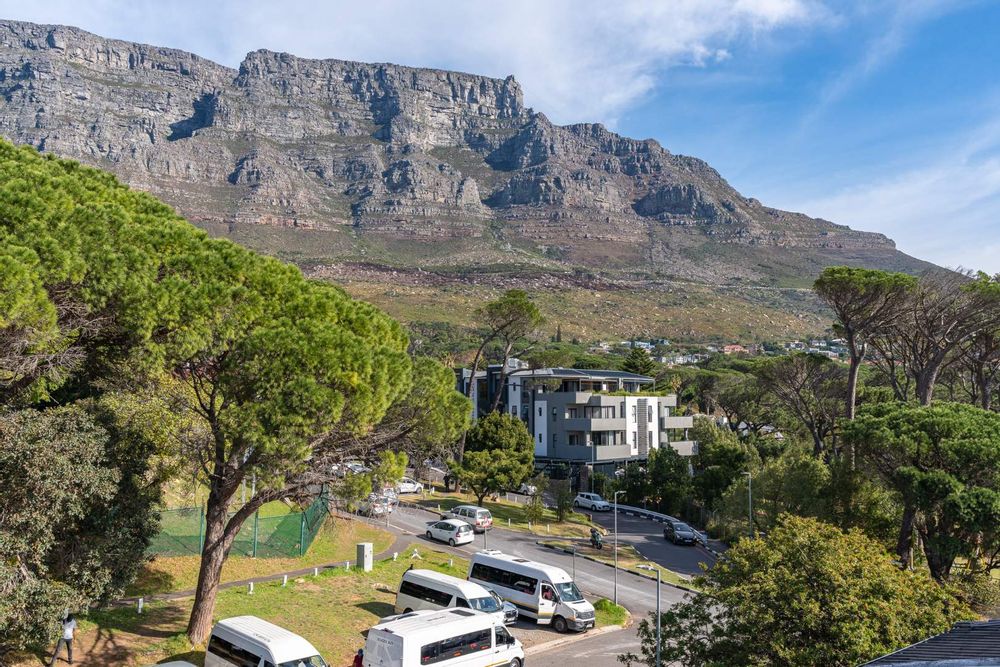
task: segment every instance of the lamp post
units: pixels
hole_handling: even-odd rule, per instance
[[[656,571],[657,579],[656,602],[656,659],[655,663],[656,667],[661,667],[661,614],[660,610],[661,574],[661,570],[647,565],[638,565],[639,568]]]
[[[625,492],[622,490],[618,490],[614,492],[614,601],[617,606],[618,602],[618,552],[617,547],[618,539],[617,526],[618,504],[618,495]]]
[[[748,512],[749,526],[751,538],[755,537],[755,528],[753,520],[752,503],[752,474],[749,470],[743,473],[748,478]]]

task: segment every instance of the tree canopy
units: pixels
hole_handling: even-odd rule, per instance
[[[750,665],[774,667],[853,666],[948,629],[953,622],[972,617],[972,613],[924,573],[900,570],[883,547],[856,529],[847,533],[817,520],[784,515],[766,539],[740,540],[699,580],[702,591],[662,613],[663,664],[679,663],[689,667],[708,667],[718,665]],[[640,622],[641,655],[622,655],[621,662],[655,666],[655,619]]]
[[[515,489],[532,475],[534,462],[534,445],[532,437],[521,420],[505,413],[492,412],[476,422],[467,433],[465,455],[460,463],[452,462],[451,471],[461,483],[467,486],[476,495],[478,504],[482,503],[486,495],[508,489]]]

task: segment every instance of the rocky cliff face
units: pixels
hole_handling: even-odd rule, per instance
[[[899,258],[889,238],[770,208],[736,193],[717,172],[700,160],[670,153],[654,141],[624,138],[597,124],[558,126],[525,106],[518,82],[455,72],[333,60],[309,60],[263,50],[249,53],[237,71],[181,51],[105,39],[75,28],[0,21],[0,134],[12,140],[109,169],[132,185],[154,192],[194,222],[352,230],[352,244],[391,244],[405,260],[407,244],[431,246],[418,254],[422,261],[455,261],[445,240],[462,240],[517,254],[517,261],[547,265],[647,271],[704,279],[763,278],[767,273],[751,252],[721,254],[746,261],[716,261],[712,249],[723,245],[801,251],[817,258],[861,254],[876,265],[880,256]]]

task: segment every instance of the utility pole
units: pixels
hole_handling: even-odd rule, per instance
[[[656,568],[657,578],[656,611],[656,667],[661,667],[661,609],[660,604],[661,582],[661,572],[660,568]]]
[[[613,600],[616,605],[618,604],[618,551],[617,547],[618,543],[617,520],[618,510],[618,495],[625,492],[620,490],[614,492],[614,600]]]

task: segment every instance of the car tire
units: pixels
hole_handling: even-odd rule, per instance
[[[567,632],[568,628],[568,623],[562,616],[557,616],[553,618],[552,624],[555,631],[559,633],[563,633]]]
[[[520,659],[516,658],[513,658],[509,664],[509,667],[522,667],[522,663]]]
[[[574,500],[573,506],[577,508],[578,508],[581,506],[579,502],[579,501]]]
[[[450,538],[448,541],[449,546],[454,547],[456,546],[456,543],[454,538]]]
[[[427,539],[432,540],[433,538],[431,531],[427,531],[426,534]]]

